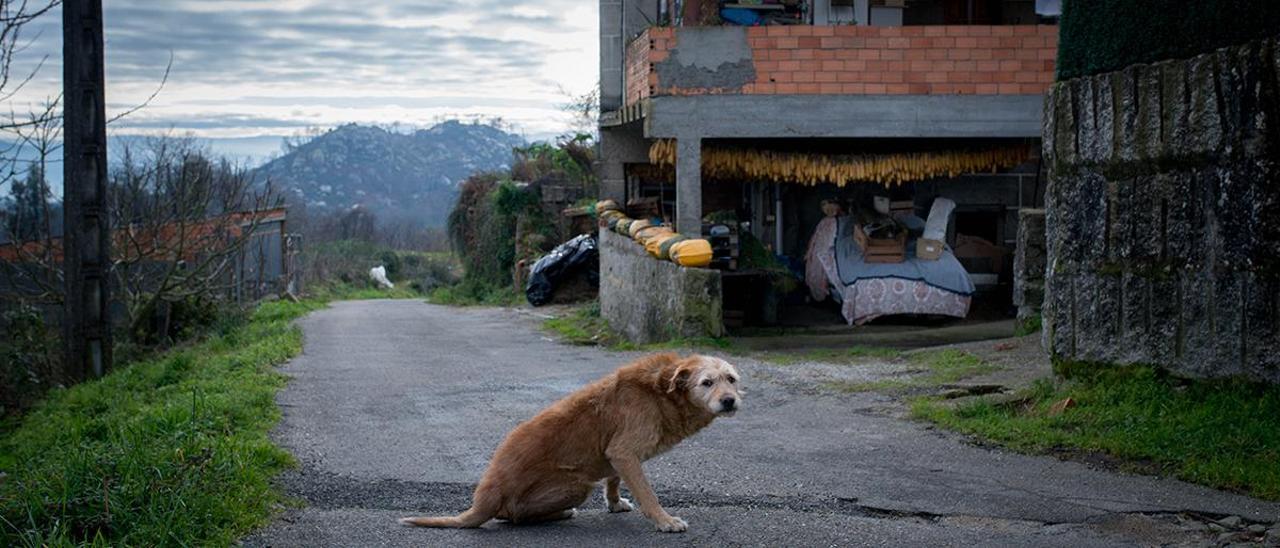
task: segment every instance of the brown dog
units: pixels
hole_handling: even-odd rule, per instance
[[[645,514],[663,532],[685,532],[686,522],[667,513],[661,506],[642,469],[641,462],[662,453],[709,424],[717,415],[732,415],[742,404],[738,372],[730,363],[718,358],[696,355],[683,358],[667,353],[642,358],[557,402],[511,432],[498,448],[474,494],[472,507],[458,516],[402,518],[402,524],[427,527],[475,528],[494,518],[520,524],[570,518],[603,478],[609,512],[626,512],[633,508],[619,493],[619,481],[625,481]]]

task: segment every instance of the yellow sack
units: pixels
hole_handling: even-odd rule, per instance
[[[682,266],[691,267],[706,267],[711,263],[712,257],[712,249],[709,241],[702,239],[690,239],[673,244],[670,249],[670,256],[672,261]]]
[[[662,245],[669,240],[678,236],[674,231],[661,233],[648,239],[645,244],[646,251],[653,257],[663,259],[664,258],[660,252]]]
[[[637,231],[634,239],[642,245],[646,245],[650,239],[657,236],[673,232],[670,227],[660,226],[650,226]]]
[[[689,238],[681,234],[673,234],[672,238],[667,238],[659,244],[659,250],[657,256],[658,259],[663,260],[670,260],[670,250],[673,245],[682,241],[688,240]]]
[[[628,235],[634,239],[638,231],[644,228],[651,226],[651,222],[646,219],[637,219],[631,223],[629,227],[629,231]]]

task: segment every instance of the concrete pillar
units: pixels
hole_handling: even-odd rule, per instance
[[[693,237],[701,237],[702,200],[701,163],[701,137],[682,137],[677,139],[676,178],[676,228],[682,234]]]
[[[599,37],[600,109],[602,113],[616,110],[623,106],[624,79],[623,70],[625,46],[623,32],[623,20],[624,2],[620,0],[599,0]]]
[[[110,226],[108,202],[103,33],[102,0],[71,0],[63,3],[63,84],[64,187],[65,311],[63,331],[65,376],[76,382],[104,376],[112,362],[112,332],[110,322]]]
[[[641,134],[641,130],[637,123],[626,126],[600,128],[600,156],[598,160],[598,173],[600,180],[600,192],[602,199],[613,199],[622,204],[627,199],[624,166],[628,163],[648,163],[649,142]]]

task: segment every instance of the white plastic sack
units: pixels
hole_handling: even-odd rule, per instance
[[[946,237],[949,218],[956,205],[954,201],[943,197],[939,197],[934,200],[929,214],[925,224],[925,228],[922,237],[926,239],[941,241],[945,241]]]
[[[375,267],[370,270],[370,277],[383,288],[388,289],[394,288],[394,284],[387,278],[385,266],[378,265],[380,266]]]

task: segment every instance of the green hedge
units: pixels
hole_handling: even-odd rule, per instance
[[[1222,47],[1280,34],[1280,0],[1064,0],[1060,26],[1060,41],[1057,66],[1059,80],[1112,71],[1134,64],[1189,57]]]

